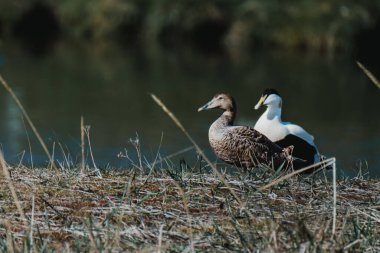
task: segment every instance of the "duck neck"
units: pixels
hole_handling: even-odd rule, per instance
[[[282,111],[281,107],[277,106],[269,105],[266,110],[264,114],[267,119],[270,120],[276,120],[281,121],[281,115]]]
[[[217,121],[219,121],[217,122],[223,126],[231,126],[233,125],[236,114],[236,112],[232,110],[228,110],[224,111],[222,115],[221,115]]]

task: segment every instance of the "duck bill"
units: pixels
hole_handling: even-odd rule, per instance
[[[201,112],[199,111],[204,111],[212,108],[209,107],[211,103],[211,101],[209,102],[203,106],[197,109],[199,110],[196,111]]]
[[[261,96],[260,100],[258,102],[255,106],[254,109],[257,110],[263,105],[267,97],[268,96]]]

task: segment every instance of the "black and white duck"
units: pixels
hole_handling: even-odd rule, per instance
[[[284,164],[284,167],[291,165],[299,168],[304,166],[304,161],[294,161],[291,155],[292,151],[292,147],[288,147],[282,148],[268,139],[265,135],[248,126],[235,126],[233,125],[236,114],[236,105],[235,101],[230,95],[221,93],[214,96],[211,101],[198,109],[198,111],[202,111],[217,108],[223,111],[222,115],[210,126],[208,135],[210,144],[216,155],[222,160],[229,164],[235,165],[239,167],[250,168],[256,167],[262,164],[273,166],[276,168]]]
[[[295,157],[305,160],[308,166],[321,161],[321,157],[314,142],[314,137],[301,127],[298,125],[287,122],[283,122],[281,118],[282,108],[282,99],[277,90],[269,88],[264,90],[259,101],[254,108],[257,110],[263,105],[268,107],[255,124],[254,129],[260,132],[270,139],[273,142],[284,148],[291,145],[294,147],[292,155]]]

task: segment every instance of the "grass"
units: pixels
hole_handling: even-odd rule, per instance
[[[368,252],[378,252],[380,248],[380,180],[359,178],[337,180],[336,231],[332,232],[333,218],[332,183],[322,175],[318,177],[293,177],[262,191],[257,191],[271,174],[261,169],[254,172],[223,173],[223,178],[230,186],[239,199],[246,203],[243,208],[216,174],[210,172],[199,172],[198,166],[180,171],[167,168],[154,169],[149,175],[148,170],[132,169],[102,171],[102,178],[90,173],[82,174],[80,169],[58,171],[42,168],[32,170],[24,167],[9,167],[11,182],[17,195],[17,203],[8,186],[7,177],[1,177],[0,250],[4,252],[39,251],[43,252],[60,251],[96,252],[113,251],[165,252],[200,251],[252,252],[258,250],[274,252],[292,251],[317,252],[331,251]]]

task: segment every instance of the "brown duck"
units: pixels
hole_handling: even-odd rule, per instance
[[[235,165],[239,167],[250,168],[256,167],[263,164],[271,166],[272,165],[276,168],[284,164],[285,167],[293,164],[294,162],[291,154],[293,147],[282,148],[269,140],[268,138],[259,132],[252,128],[247,126],[235,126],[233,125],[236,114],[236,104],[234,100],[230,95],[221,93],[214,96],[213,99],[203,106],[198,109],[198,111],[202,111],[217,108],[222,109],[223,113],[210,127],[208,135],[210,144],[215,153],[219,158],[227,163]],[[303,167],[303,161],[297,160],[297,167]]]

